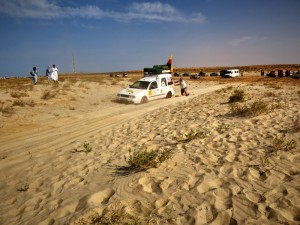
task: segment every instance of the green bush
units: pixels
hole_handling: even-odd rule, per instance
[[[257,116],[263,113],[265,113],[269,111],[269,107],[267,103],[263,101],[255,101],[248,106],[239,104],[237,103],[232,104],[230,108],[230,113],[231,115],[248,116]]]
[[[172,150],[161,150],[163,151],[157,150],[153,150],[149,151],[145,150],[141,151],[133,151],[129,148],[129,156],[128,160],[125,156],[125,160],[129,165],[132,169],[140,171],[146,170],[150,168],[154,168],[158,167],[161,163],[170,158],[172,154]]]
[[[268,104],[266,102],[262,101],[257,101],[253,102],[250,106],[250,111],[253,116],[256,116],[266,112],[268,112]]]
[[[229,103],[241,102],[244,101],[244,91],[242,90],[234,90],[234,94],[229,97]]]

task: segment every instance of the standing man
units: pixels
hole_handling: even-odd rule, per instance
[[[32,81],[34,85],[35,84],[37,83],[37,79],[38,75],[37,68],[35,67],[33,67],[33,69],[30,73],[32,77]]]
[[[46,70],[46,78],[47,80],[51,80],[51,68],[49,64]]]
[[[58,71],[57,67],[53,64],[52,70],[51,77],[54,82],[58,82]]]

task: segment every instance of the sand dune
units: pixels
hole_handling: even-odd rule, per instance
[[[75,223],[81,218],[86,218],[95,210],[100,214],[105,208],[118,203],[125,207],[126,212],[143,217],[150,217],[159,224],[300,224],[300,176],[300,131],[296,126],[300,117],[300,85],[296,79],[293,85],[258,83],[246,83],[242,81],[233,83],[194,81],[189,81],[191,95],[187,97],[176,97],[154,101],[143,105],[124,105],[113,101],[115,94],[126,82],[117,85],[101,84],[90,82],[68,85],[68,89],[61,89],[67,82],[60,83],[59,92],[64,93],[46,101],[40,99],[42,92],[50,86],[36,86],[25,99],[33,99],[36,103],[35,107],[19,107],[12,117],[1,116],[0,174],[1,178],[0,224],[58,224]],[[129,155],[129,149],[138,150],[155,150],[170,149],[173,153],[172,158],[164,162],[157,168],[150,169],[145,172],[131,173],[118,169],[127,164],[123,157]],[[243,105],[248,106],[253,102],[264,101],[270,109],[258,115],[233,115],[230,109],[229,98],[237,88],[245,93]],[[296,143],[289,150],[285,145],[275,148],[275,138]],[[3,93],[1,100],[5,104],[9,104],[10,95]]]

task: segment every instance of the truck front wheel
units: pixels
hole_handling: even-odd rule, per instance
[[[172,92],[168,92],[166,96],[166,98],[171,98],[172,96]]]
[[[142,104],[147,103],[147,101],[148,101],[146,96],[144,96],[143,98],[142,96],[141,103]]]

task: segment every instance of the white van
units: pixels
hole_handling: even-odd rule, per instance
[[[135,103],[133,104],[145,103],[151,100],[162,98],[170,98],[175,94],[174,84],[171,74],[167,73],[168,74],[151,74],[147,75],[139,80],[135,82],[127,88],[120,91],[117,95],[117,101],[120,102]]]
[[[226,71],[224,75],[224,77],[239,77],[240,76],[239,69],[229,69],[231,70],[226,70]]]

